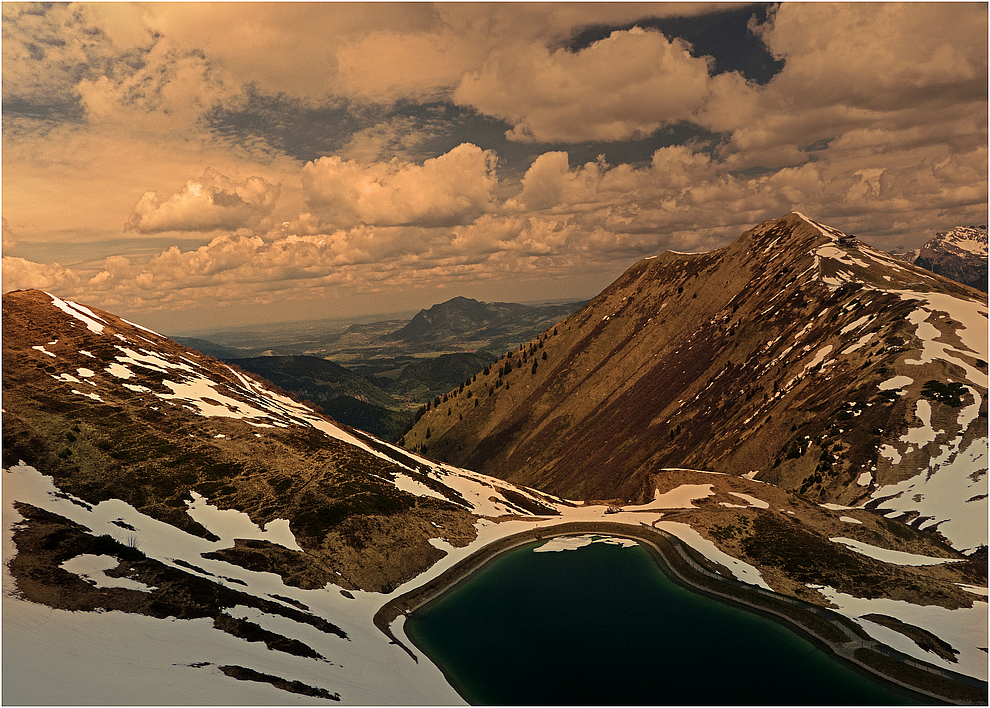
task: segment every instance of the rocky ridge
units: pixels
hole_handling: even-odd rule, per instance
[[[477,384],[439,399],[404,439],[405,445],[447,461],[573,499],[649,500],[669,468],[705,469],[764,481],[815,502],[898,510],[913,527],[939,533],[957,548],[973,549],[985,543],[987,444],[987,307],[984,295],[900,260],[796,213],[760,224],[723,249],[699,254],[668,253],[638,262],[591,303],[477,375]],[[943,506],[939,489],[952,488],[955,502]]]

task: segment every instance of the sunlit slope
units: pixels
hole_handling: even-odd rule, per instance
[[[279,703],[281,695],[385,704],[416,696],[417,703],[456,699],[439,674],[393,667],[388,641],[370,622],[379,597],[411,581],[456,550],[478,541],[478,527],[489,517],[555,514],[561,506],[550,498],[498,480],[436,464],[330,420],[250,376],[113,315],[37,291],[21,291],[3,296],[4,622],[5,674],[39,678],[4,682],[5,702],[144,702],[127,686],[142,685],[155,702],[220,702],[220,692],[193,701],[196,686],[228,687],[231,702]],[[83,638],[90,632],[104,637],[99,646],[80,654]],[[110,661],[120,673],[119,681],[96,669]],[[404,681],[425,682],[421,694],[400,687]],[[61,672],[81,672],[88,676],[76,685]],[[138,664],[119,665],[122,655],[142,656]],[[190,621],[187,628],[159,624],[168,619]],[[149,653],[148,637],[161,649]],[[90,620],[73,613],[97,612]]]
[[[700,254],[667,253],[641,261],[581,310],[477,376],[477,382],[433,406],[405,439],[405,446],[454,463],[570,498],[644,500],[653,492],[655,475],[669,467],[692,467],[754,477],[819,501],[855,505],[871,503],[902,511],[917,526],[939,529],[957,548],[972,548],[984,542],[986,513],[987,381],[987,309],[985,295],[908,264],[797,213],[758,225],[724,249]]]

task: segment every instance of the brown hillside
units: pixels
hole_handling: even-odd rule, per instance
[[[960,347],[957,357],[908,366],[924,346],[907,316],[919,307],[914,295],[938,291],[972,304],[980,293],[901,262],[797,213],[758,225],[724,249],[700,254],[668,253],[638,262],[588,305],[499,362],[464,390],[441,398],[405,437],[405,445],[455,464],[571,498],[644,500],[654,493],[653,476],[666,468],[687,467],[755,477],[820,501],[861,502],[879,485],[902,480],[926,464],[934,449],[909,450],[897,441],[915,422],[914,412],[926,381],[969,383],[956,407],[932,398],[932,422],[941,425],[945,437],[986,435],[986,355]],[[929,318],[940,331],[939,341],[959,342],[960,323],[944,316]],[[963,431],[957,423],[959,406],[981,404],[976,423]],[[896,465],[878,452],[884,444],[898,444],[906,464]],[[886,390],[879,386],[901,374],[912,382]],[[873,475],[868,485],[859,480],[866,471]]]

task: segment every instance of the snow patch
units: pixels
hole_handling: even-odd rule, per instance
[[[145,584],[128,578],[106,576],[105,571],[113,569],[119,565],[119,561],[112,556],[83,554],[72,558],[62,563],[60,567],[69,572],[82,577],[98,588],[122,588],[143,591],[147,592],[156,589]]]
[[[932,458],[928,469],[904,481],[879,487],[870,495],[874,500],[891,496],[879,505],[880,510],[894,510],[893,515],[909,511],[917,511],[921,516],[930,519],[919,526],[922,530],[934,527],[960,551],[987,544],[987,527],[988,509],[987,498],[988,440],[984,437],[975,439],[964,448],[957,447],[959,443],[942,445],[940,453]],[[900,455],[889,446],[884,444],[880,453],[887,457],[896,456],[895,464],[900,461]]]
[[[961,561],[963,559],[938,558],[878,547],[852,539],[841,537],[834,537],[829,540],[843,545],[861,554],[889,564],[905,566],[928,566]],[[851,520],[855,523],[861,523],[855,520]]]
[[[750,506],[763,509],[769,508],[769,504],[765,501],[743,493],[733,492],[728,493],[734,496],[748,502]]]
[[[881,390],[887,390],[900,389],[910,385],[915,381],[911,377],[899,375],[879,384],[878,388]]]
[[[816,589],[844,615],[861,625],[875,639],[917,659],[951,671],[959,672],[986,681],[988,671],[987,654],[981,648],[987,644],[988,606],[985,602],[974,602],[972,607],[950,610],[934,605],[921,606],[898,600],[857,598],[837,591],[830,587],[810,586]],[[925,629],[948,643],[959,652],[958,663],[952,663],[922,649],[912,640],[900,633],[864,619],[863,615],[876,613],[894,617],[906,623]]]
[[[220,543],[232,545],[235,538],[262,540],[271,542],[292,550],[302,551],[290,530],[288,519],[278,519],[268,522],[263,529],[254,523],[246,513],[233,509],[222,510],[209,504],[207,499],[195,491],[189,490],[194,500],[186,506],[189,516],[221,539]]]
[[[52,298],[53,303],[57,308],[83,322],[91,332],[98,334],[103,333],[105,320],[99,317],[86,307],[77,303],[63,300],[49,293],[45,293]]]
[[[579,536],[560,536],[552,538],[542,545],[533,549],[534,552],[557,552],[577,549],[595,543],[603,543],[625,547],[632,547],[638,545],[633,539],[602,536],[594,534],[587,534]]]
[[[624,510],[673,509],[690,509],[697,508],[691,503],[695,500],[712,496],[715,494],[712,484],[685,484],[663,493],[656,489],[653,501],[643,505],[627,506],[623,507]]]

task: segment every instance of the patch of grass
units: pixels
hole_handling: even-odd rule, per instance
[[[93,553],[99,555],[109,555],[118,558],[119,560],[134,561],[145,559],[146,555],[139,548],[140,542],[135,534],[128,534],[124,541],[121,541],[108,534],[104,534],[95,538]]]
[[[967,388],[962,384],[957,382],[951,382],[943,383],[936,380],[930,380],[925,383],[921,393],[923,397],[943,403],[952,407],[962,407],[962,396],[968,392]]]
[[[245,667],[230,665],[225,665],[218,668],[226,675],[235,679],[268,683],[279,689],[298,694],[337,701],[341,700],[338,693],[331,693],[325,689],[313,687],[296,680],[291,681],[275,676],[261,673]]]

